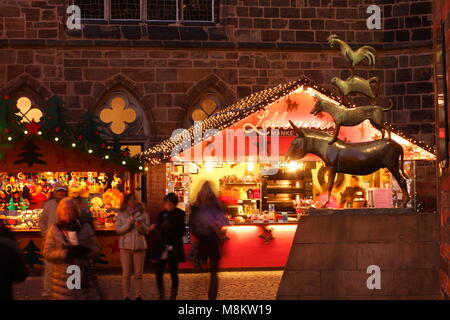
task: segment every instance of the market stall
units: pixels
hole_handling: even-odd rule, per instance
[[[251,95],[192,127],[174,134],[171,138],[141,153],[149,167],[149,176],[161,174],[162,167],[165,171],[165,180],[159,180],[166,192],[176,192],[181,198],[181,207],[188,210],[203,182],[209,180],[217,193],[227,205],[227,216],[231,225],[227,229],[228,239],[225,243],[225,250],[231,253],[223,258],[222,268],[283,267],[286,260],[299,217],[311,206],[321,207],[326,192],[327,171],[321,159],[310,154],[300,161],[289,161],[284,157],[296,136],[289,122],[293,122],[297,127],[315,129],[330,133],[334,132],[335,124],[330,115],[323,112],[318,115],[310,114],[315,105],[317,96],[334,104],[342,104],[353,107],[330,92],[305,78],[297,80]],[[400,189],[388,170],[382,169],[374,173],[358,178],[358,189],[363,191],[354,195],[350,203],[344,199],[348,188],[354,188],[351,176],[339,174],[334,184],[332,200],[327,207],[397,207],[402,197]],[[419,207],[416,199],[415,174],[416,160],[433,161],[435,157],[433,148],[418,141],[388,124],[392,139],[404,148],[404,168],[409,177],[408,189],[413,199],[408,206]],[[341,127],[339,139],[354,143],[380,139],[382,134],[367,121],[355,127]],[[159,192],[163,187],[154,184],[149,186],[148,201],[161,202]],[[183,267],[189,268],[188,262]]]
[[[139,172],[139,163],[130,157],[127,150],[122,150],[117,143],[106,143],[100,135],[101,130],[92,114],[86,114],[84,124],[90,128],[81,127],[78,133],[66,126],[60,106],[63,105],[58,98],[53,98],[49,103],[47,111],[40,123],[19,121],[16,117],[15,103],[9,99],[0,100],[1,111],[0,122],[0,216],[14,233],[15,237],[23,251],[28,264],[32,267],[43,263],[41,252],[43,241],[39,228],[39,218],[45,203],[52,195],[54,186],[57,182],[67,187],[69,196],[76,197],[81,207],[89,210],[96,233],[103,250],[102,257],[96,260],[97,263],[118,265],[117,248],[117,237],[115,233],[115,217],[126,193],[134,191],[134,174]],[[52,124],[50,119],[60,119]]]

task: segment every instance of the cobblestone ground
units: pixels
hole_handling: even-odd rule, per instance
[[[241,271],[237,272],[223,272],[219,273],[220,288],[219,289],[219,299],[224,300],[234,299],[257,300],[257,299],[266,300],[274,299],[282,276],[282,271]],[[209,275],[205,273],[185,273],[180,275],[180,287],[178,299],[195,300],[200,300],[207,299],[207,295]],[[33,300],[40,299],[42,281],[41,277],[30,277],[23,283],[15,286],[15,298],[18,300]],[[121,279],[120,275],[107,275],[99,277],[101,287],[107,299],[113,300],[122,299],[121,292]],[[152,274],[144,274],[144,299],[157,299],[157,290],[154,278]],[[165,275],[165,282],[166,288],[170,288],[170,279],[168,275]]]

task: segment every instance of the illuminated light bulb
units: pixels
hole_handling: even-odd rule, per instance
[[[38,131],[38,135],[42,135],[42,131]]]
[[[247,170],[251,172],[254,170],[254,163],[253,162],[249,162],[247,166]]]
[[[55,141],[59,141],[59,138],[57,137],[54,138]]]
[[[139,166],[139,170],[143,170],[143,167],[141,166]]]
[[[72,147],[76,147],[76,144],[74,143],[72,143]]]
[[[8,141],[12,141],[12,137],[8,137],[8,139],[7,137]]]
[[[294,172],[298,170],[299,168],[299,164],[295,161],[291,161],[290,163],[289,161],[288,167],[289,171]]]
[[[28,131],[26,130],[25,129],[24,134],[28,134]]]
[[[145,167],[145,171],[148,171],[148,167]]]
[[[92,148],[91,150],[90,148],[88,151],[89,154],[92,154],[93,152]]]
[[[109,155],[105,155],[105,159],[109,159]]]
[[[126,163],[126,161],[122,161],[122,165],[125,165]]]

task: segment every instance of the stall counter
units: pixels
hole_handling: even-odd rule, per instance
[[[234,269],[283,268],[287,261],[297,226],[296,223],[278,223],[274,224],[253,224],[231,225],[226,227],[226,234],[227,240],[224,241],[223,250],[223,255],[220,266],[221,269]],[[108,229],[96,230],[96,235],[101,248],[101,255],[95,262],[97,269],[108,268],[120,269],[120,263],[118,237],[114,230]],[[31,268],[40,268],[43,264],[42,252],[44,239],[39,231],[35,230],[13,232],[15,237],[24,254],[26,261]],[[180,269],[185,270],[193,270],[194,266],[189,260],[180,264]],[[184,248],[187,257],[192,245],[191,243],[187,243]]]
[[[274,268],[284,268],[291,248],[293,239],[297,228],[297,223],[277,223],[273,224],[243,224],[231,225],[226,227],[226,234],[227,240],[224,241],[223,250],[223,256],[220,263],[220,269],[241,269]],[[192,263],[188,261],[180,264],[180,269],[193,269],[194,267]],[[185,244],[185,253],[188,254],[192,244]]]

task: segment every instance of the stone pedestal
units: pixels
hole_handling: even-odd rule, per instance
[[[317,209],[311,208],[306,216],[300,219],[291,250],[277,296],[278,299],[439,299],[439,228],[436,214],[418,214],[409,209]],[[366,280],[372,275],[367,273],[367,268],[372,265],[379,266],[381,273],[381,289],[368,289]]]

